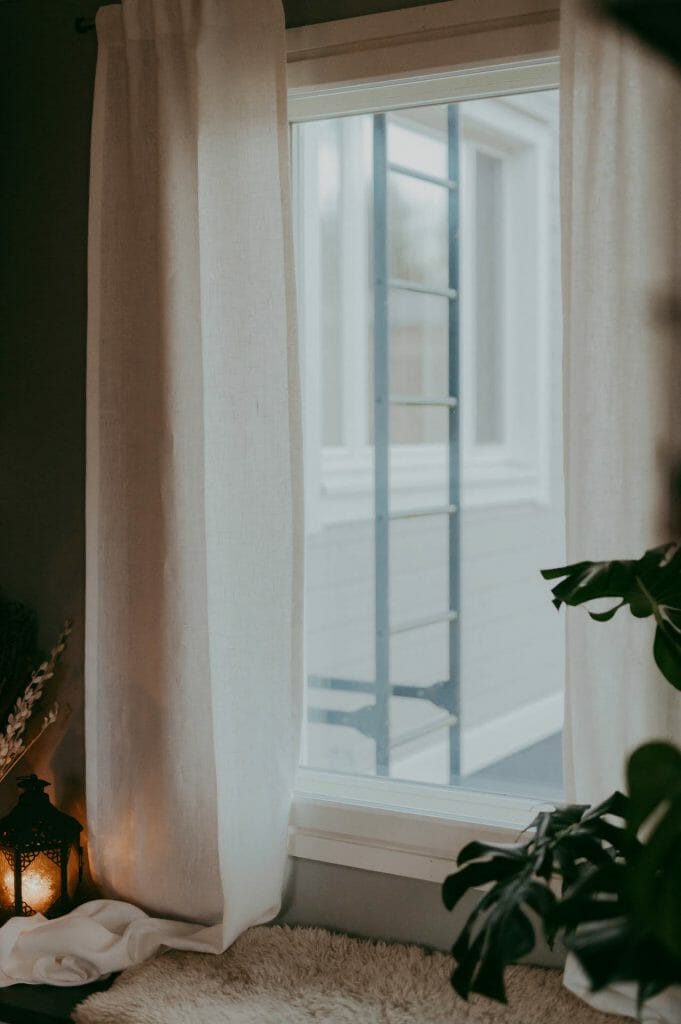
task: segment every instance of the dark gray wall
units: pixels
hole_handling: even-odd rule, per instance
[[[90,118],[96,46],[94,34],[80,35],[74,31],[75,15],[93,13],[97,5],[88,0],[11,0],[0,5],[0,176],[2,201],[0,221],[0,585],[10,596],[33,605],[38,615],[42,646],[48,650],[67,615],[75,620],[74,636],[65,664],[63,698],[71,707],[71,717],[47,735],[31,765],[55,780],[55,796],[82,815],[83,765],[82,694],[83,662],[84,520],[84,448],[87,208]],[[7,786],[0,794],[6,802]]]
[[[468,893],[453,913],[448,912],[442,903],[440,886],[434,883],[306,860],[291,859],[288,879],[278,923],[293,925],[324,927],[354,935],[391,941],[412,942],[434,949],[449,951],[460,928],[475,905],[478,896],[474,893]],[[552,951],[541,941],[527,962],[548,966],[562,966],[566,953],[561,946]]]

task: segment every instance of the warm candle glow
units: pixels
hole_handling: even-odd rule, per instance
[[[52,905],[59,896],[60,886],[60,871],[58,865],[54,864],[45,854],[41,853],[35,859],[22,873],[22,901],[27,904],[35,911],[39,913],[45,913]]]
[[[3,857],[0,872],[0,903],[3,910],[14,910],[14,872],[12,867],[6,861]]]
[[[38,913],[46,913],[60,895],[60,869],[48,857],[41,853],[22,871],[22,885],[21,894],[22,902]],[[15,903],[14,870],[3,862],[0,874],[0,903],[9,909],[14,910]]]

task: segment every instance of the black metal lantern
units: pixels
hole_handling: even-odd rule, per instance
[[[41,913],[48,917],[56,917],[71,909],[82,873],[82,848],[79,841],[82,827],[76,819],[60,811],[51,804],[44,788],[50,784],[34,775],[18,779],[18,785],[23,790],[15,807],[0,823],[0,910],[6,914],[24,916]]]

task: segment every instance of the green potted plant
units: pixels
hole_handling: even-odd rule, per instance
[[[588,1001],[612,1012],[637,1016],[645,1005],[649,1021],[678,1024],[681,1015],[681,963],[681,751],[670,744],[657,742],[643,745],[632,754],[627,765],[627,793],[616,792],[599,806],[569,805],[540,813],[527,833],[514,844],[469,843],[458,855],[458,870],[443,882],[443,901],[451,911],[467,891],[483,886],[487,889],[463,927],[452,949],[456,963],[451,984],[464,999],[473,991],[505,1003],[504,969],[535,949],[538,927],[550,945],[560,936],[569,951],[571,976],[585,979]],[[544,578],[561,580],[553,587],[554,605],[579,605],[607,597],[619,602],[606,611],[589,611],[595,621],[608,621],[625,605],[636,618],[654,617],[656,626],[653,653],[658,667],[671,685],[681,690],[681,546],[672,543],[649,551],[637,561],[585,562],[542,572]]]

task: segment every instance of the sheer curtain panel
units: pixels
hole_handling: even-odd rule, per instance
[[[591,12],[596,6],[577,0],[565,0],[561,10],[561,125],[566,483],[568,560],[637,558],[648,548],[667,540],[666,508],[669,458],[679,422],[673,341],[660,309],[673,293],[681,236],[680,144],[681,77],[664,61]],[[566,779],[569,797],[593,803],[623,784],[625,757],[641,742],[654,737],[681,740],[681,696],[666,682],[652,661],[652,620],[635,620],[624,609],[608,625],[596,625],[582,609],[567,610],[568,645],[566,727]]]
[[[89,260],[86,696],[87,796],[90,859],[95,880],[107,896],[131,902],[159,916],[220,926],[223,947],[250,925],[272,918],[278,911],[286,856],[287,822],[297,756],[301,699],[301,441],[291,248],[283,11],[278,0],[126,0],[98,11],[99,46],[92,137]]]

